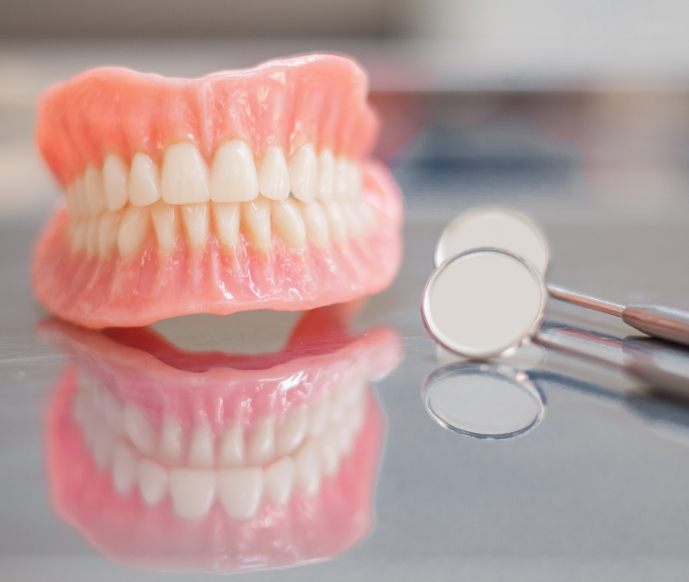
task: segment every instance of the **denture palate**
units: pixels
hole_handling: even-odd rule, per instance
[[[343,155],[336,156],[328,147],[318,151],[314,145],[307,143],[298,147],[287,157],[281,147],[271,146],[260,156],[255,156],[248,144],[240,140],[228,140],[217,147],[211,161],[207,162],[193,143],[175,143],[165,149],[160,166],[145,153],[136,153],[130,161],[112,153],[106,154],[102,166],[90,165],[67,188],[67,205],[69,213],[69,234],[72,251],[107,257],[116,249],[120,256],[130,256],[138,250],[150,234],[154,234],[160,253],[174,250],[181,235],[192,248],[203,249],[210,235],[215,236],[223,247],[231,250],[245,240],[255,249],[269,251],[275,235],[290,249],[303,249],[309,240],[320,246],[362,235],[372,227],[372,211],[362,195],[360,163]]]

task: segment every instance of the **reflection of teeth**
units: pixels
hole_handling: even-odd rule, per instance
[[[286,505],[291,495],[293,487],[295,475],[295,463],[291,457],[285,457],[275,462],[265,469],[264,476],[264,485],[266,493],[272,502],[279,507]]]
[[[294,459],[295,465],[295,479],[297,484],[307,496],[314,495],[318,490],[320,485],[321,475],[320,458],[316,447],[313,440],[308,440],[300,449],[296,454]]]
[[[254,200],[258,194],[258,179],[252,153],[247,144],[241,141],[237,140],[224,143],[217,149],[211,171],[210,184],[210,196],[213,201],[222,202],[240,202]]]
[[[308,412],[306,406],[301,405],[289,410],[286,415],[284,420],[277,432],[275,454],[282,456],[290,453],[297,448],[303,439],[308,429]]]
[[[229,467],[238,466],[244,464],[244,441],[242,429],[238,426],[234,426],[226,429],[222,437],[220,448],[220,465]]]
[[[117,443],[114,450],[112,471],[113,477],[113,481],[116,491],[122,495],[128,494],[131,490],[135,482],[136,476],[136,460],[129,447],[122,443]]]
[[[283,200],[289,195],[290,187],[288,170],[285,158],[281,148],[273,146],[266,151],[258,167],[258,180],[260,193],[266,198],[274,200]]]
[[[147,459],[143,459],[139,462],[138,469],[138,482],[141,495],[145,502],[149,505],[154,505],[161,501],[167,490],[167,471],[159,464]]]
[[[159,448],[159,453],[164,461],[170,464],[176,464],[182,461],[182,440],[183,436],[181,424],[175,419],[166,415],[162,421],[161,434]]]
[[[189,462],[190,466],[200,468],[211,468],[214,463],[214,436],[210,426],[205,421],[197,424],[192,434],[189,447]]]
[[[125,433],[129,438],[137,449],[145,454],[149,454],[153,452],[154,446],[154,439],[152,429],[145,414],[137,407],[132,404],[125,406],[123,420]]]
[[[263,418],[256,422],[250,431],[247,441],[247,459],[250,464],[255,465],[262,465],[272,458],[274,451],[275,442],[274,433],[274,423],[272,419],[268,418]]]
[[[137,153],[132,160],[129,177],[129,201],[135,206],[146,206],[152,204],[160,199],[160,186],[157,168],[155,164],[149,156],[141,153]]]
[[[127,183],[127,169],[122,160],[118,156],[110,154],[106,158],[103,167],[103,181],[106,206],[109,211],[118,211],[126,205],[128,196]]]
[[[247,519],[254,516],[258,508],[261,499],[263,486],[263,471],[258,468],[221,469],[218,474],[218,491],[221,502],[227,514],[231,517],[237,519]]]
[[[173,505],[178,516],[187,519],[199,519],[207,513],[214,500],[215,490],[215,472],[211,470],[180,468],[173,468],[170,473],[170,489]]]
[[[305,144],[296,150],[296,151],[291,157],[289,163],[289,172],[290,188],[293,195],[298,199],[307,202],[309,202],[315,198],[317,189],[317,157],[314,149],[311,144]]]
[[[178,143],[166,148],[161,175],[161,187],[163,200],[170,204],[191,204],[209,201],[208,171],[205,163],[199,151],[192,143]]]

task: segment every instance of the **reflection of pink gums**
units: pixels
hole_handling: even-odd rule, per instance
[[[380,329],[353,340],[344,339],[341,328],[331,337],[315,333],[316,328],[326,329],[337,308],[316,311],[304,316],[284,352],[247,359],[219,354],[192,354],[179,351],[148,330],[122,330],[119,334],[129,347],[102,335],[50,322],[43,329],[65,341],[69,352],[74,356],[76,367],[66,371],[56,392],[47,420],[49,469],[54,505],[61,516],[76,527],[98,549],[112,558],[137,567],[229,571],[291,565],[333,557],[355,544],[369,531],[372,519],[372,497],[382,441],[383,417],[371,392],[366,393],[364,419],[350,452],[342,458],[336,475],[325,477],[318,493],[310,498],[295,491],[286,507],[263,504],[254,518],[245,521],[230,519],[216,503],[203,520],[194,523],[176,518],[169,497],[153,508],[146,505],[137,492],[123,497],[113,490],[110,475],[97,467],[85,445],[80,427],[72,420],[72,404],[77,388],[77,372],[87,368],[125,402],[134,402],[147,411],[164,409],[190,421],[197,410],[204,410],[210,419],[224,404],[235,413],[242,407],[254,411],[246,421],[269,412],[285,412],[294,404],[305,402],[330,387],[332,376],[340,376],[347,367],[365,370],[369,379],[395,367],[400,355],[398,336],[390,330]],[[303,380],[292,399],[281,398],[280,380],[301,376]],[[326,345],[339,341],[339,349],[327,350],[317,344],[318,334]],[[243,363],[244,369],[228,368]],[[141,351],[145,345],[154,353]]]

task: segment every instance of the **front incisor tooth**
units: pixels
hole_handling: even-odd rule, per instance
[[[204,517],[210,508],[215,498],[216,479],[214,471],[205,469],[175,468],[170,473],[169,477],[171,497],[176,514],[183,519],[195,520]]]
[[[287,246],[294,249],[300,249],[304,248],[306,240],[306,232],[304,223],[296,201],[291,199],[280,201],[274,201],[271,206],[271,217],[275,230]]]
[[[131,164],[128,184],[129,192],[129,199],[132,204],[136,206],[147,206],[154,203],[160,199],[160,181],[157,166],[150,157],[142,153],[137,153],[134,157]]]
[[[86,170],[83,183],[86,197],[86,201],[89,215],[94,216],[99,216],[106,208],[102,176],[100,171],[96,167],[89,165]]]
[[[289,194],[290,189],[288,168],[286,162],[282,149],[276,146],[272,146],[266,151],[261,160],[258,169],[258,173],[259,191],[264,197],[275,200],[281,200],[286,198]]]
[[[333,199],[335,166],[335,159],[332,152],[328,149],[323,149],[319,155],[318,162],[318,177],[317,194],[319,199],[326,201]]]
[[[250,465],[262,465],[268,461],[273,457],[275,445],[274,423],[271,418],[267,417],[257,421],[250,431],[247,444],[247,459]]]
[[[145,239],[149,230],[150,216],[150,211],[146,208],[141,208],[133,206],[129,206],[125,211],[121,222],[117,238],[117,242],[120,255],[124,257],[128,256],[137,251]]]
[[[210,175],[210,199],[217,202],[240,202],[253,200],[257,197],[259,188],[257,174],[252,153],[246,142],[236,140],[223,143],[216,152]]]
[[[197,148],[192,143],[178,143],[166,148],[161,175],[161,185],[162,197],[165,202],[172,204],[189,204],[209,201],[208,169]]]
[[[103,167],[103,182],[105,198],[105,202],[108,210],[113,211],[119,210],[125,206],[127,202],[127,169],[120,157],[114,154],[109,154],[106,158]]]
[[[218,493],[224,509],[228,516],[235,519],[247,519],[253,517],[258,509],[263,491],[263,471],[259,468],[238,468],[218,471]]]
[[[314,148],[311,144],[305,144],[297,149],[291,157],[289,163],[289,173],[290,189],[293,195],[298,199],[307,202],[312,200],[316,197],[317,179],[317,157]]]
[[[214,203],[212,206],[215,232],[218,239],[222,245],[232,248],[239,244],[240,240],[239,227],[240,229],[240,207],[239,203]]]
[[[330,236],[327,216],[320,202],[316,201],[308,203],[300,203],[302,217],[308,237],[312,240],[319,246],[327,246]]]
[[[178,210],[176,206],[167,204],[161,201],[151,207],[151,214],[154,228],[159,247],[162,251],[169,251],[175,248],[177,239],[179,232],[179,221]]]
[[[209,229],[209,204],[184,204],[181,209],[184,227],[188,240],[192,247],[197,248],[203,247],[207,241]]]
[[[256,200],[242,204],[242,226],[245,234],[252,245],[259,250],[269,250],[271,243],[271,235],[270,204],[268,200],[260,196]]]

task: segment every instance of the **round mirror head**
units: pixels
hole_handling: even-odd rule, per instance
[[[435,263],[436,267],[449,258],[477,247],[491,247],[504,249],[524,258],[542,275],[546,272],[549,260],[549,250],[546,237],[538,226],[524,214],[510,209],[495,207],[487,207],[466,211],[455,218],[444,230],[437,244],[435,254]]]
[[[429,334],[447,350],[470,359],[485,359],[497,356],[519,346],[535,332],[542,320],[546,296],[546,290],[540,275],[525,260],[504,250],[484,248],[472,250],[449,259],[434,271],[425,287],[422,299],[422,317]]]
[[[454,364],[436,370],[426,379],[422,393],[424,404],[431,417],[442,426],[455,432],[478,438],[501,439],[512,438],[525,433],[539,424],[545,412],[544,398],[525,373],[503,366],[498,367],[484,364]]]

